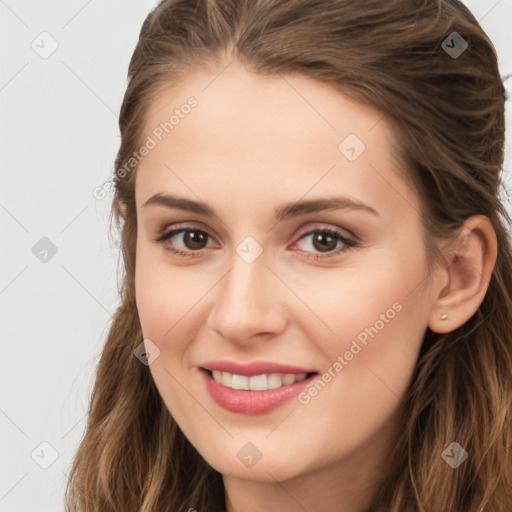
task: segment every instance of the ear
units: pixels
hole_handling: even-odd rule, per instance
[[[443,252],[446,258],[440,269],[443,276],[444,287],[440,290],[431,310],[427,326],[434,332],[441,333],[451,332],[465,323],[477,310],[485,297],[497,256],[497,240],[495,231],[488,217],[481,215],[475,215],[466,220],[456,238]]]

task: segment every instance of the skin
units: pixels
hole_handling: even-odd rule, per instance
[[[163,400],[187,438],[211,466],[223,474],[228,512],[319,510],[364,511],[390,467],[389,451],[401,429],[401,405],[412,375],[427,326],[438,333],[453,330],[470,318],[483,299],[496,255],[496,239],[489,221],[481,216],[469,218],[455,242],[446,251],[446,260],[429,273],[418,196],[402,179],[391,153],[392,131],[380,112],[351,100],[331,87],[301,76],[261,77],[234,63],[222,72],[192,71],[181,84],[163,89],[147,110],[145,137],[192,95],[199,103],[139,164],[135,184],[138,230],[136,254],[136,298],[143,334],[161,350],[149,369]],[[257,360],[281,362],[326,372],[365,328],[373,325],[397,302],[402,308],[307,405],[295,399],[269,413],[253,416],[226,411],[211,399],[197,370],[207,360],[225,359],[245,363]],[[334,196],[348,197],[371,206],[378,214],[355,209],[332,209],[276,222],[273,211],[284,203]],[[144,203],[156,193],[167,193],[210,204],[215,217]],[[186,245],[183,232],[160,244],[153,240],[177,225],[209,234],[202,246]],[[337,229],[347,238],[359,241],[353,248],[335,241],[323,251],[311,230]],[[348,134],[355,134],[367,147],[352,163],[337,148]],[[249,264],[235,250],[250,235],[264,252]],[[242,464],[236,454],[250,441],[263,456],[252,468]],[[197,256],[181,258],[164,249],[169,245]],[[321,258],[341,247],[347,249],[334,256]]]

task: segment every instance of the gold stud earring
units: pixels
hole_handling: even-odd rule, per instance
[[[442,320],[446,320],[448,318],[447,315],[448,314],[445,314],[441,315],[440,319]]]

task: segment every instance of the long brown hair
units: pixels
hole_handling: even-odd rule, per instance
[[[437,263],[434,242],[451,237],[468,217],[478,214],[489,216],[498,237],[498,256],[485,298],[474,316],[455,331],[443,335],[427,330],[405,402],[403,429],[388,475],[369,510],[457,512],[511,512],[512,502],[512,263],[508,215],[500,199],[504,145],[504,116],[505,92],[492,43],[468,9],[459,0],[163,0],[145,19],[129,67],[129,81],[120,112],[121,143],[115,164],[115,194],[111,214],[120,230],[124,272],[120,289],[121,303],[114,316],[98,367],[85,433],[73,462],[66,491],[66,511],[103,512],[225,511],[223,479],[192,447],[165,407],[147,368],[133,354],[143,339],[136,306],[134,282],[137,227],[134,187],[137,165],[127,169],[126,164],[143,141],[142,122],[152,100],[163,87],[177,83],[192,68],[220,69],[231,61],[241,62],[255,73],[270,75],[297,73],[337,87],[340,91],[383,112],[395,132],[398,155],[407,170],[406,178],[415,187],[422,201],[426,250],[433,267]],[[455,440],[470,454],[462,466],[452,469],[440,455]],[[467,48],[459,55],[449,54],[456,41]]]

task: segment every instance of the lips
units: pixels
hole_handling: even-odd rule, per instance
[[[251,415],[266,413],[284,404],[299,394],[311,381],[318,372],[305,368],[268,362],[255,362],[244,365],[227,361],[214,361],[204,363],[199,369],[207,390],[213,400],[219,405],[228,411]],[[260,381],[266,381],[263,386]]]

